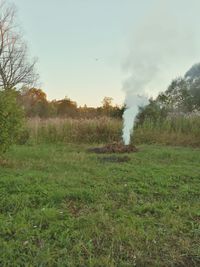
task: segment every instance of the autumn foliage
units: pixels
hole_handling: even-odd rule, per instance
[[[71,100],[71,99],[67,97],[63,98],[65,99],[48,101],[46,93],[41,89],[33,88],[27,89],[29,88],[24,88],[18,92],[18,101],[25,111],[25,115],[29,118],[39,117],[40,118],[57,118],[55,117],[64,118],[87,118],[108,117],[121,118],[124,110],[124,107],[117,106],[112,104],[112,98],[108,97],[105,97],[102,102],[102,106],[98,107],[78,106],[76,102]]]

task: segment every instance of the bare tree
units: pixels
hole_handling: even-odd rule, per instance
[[[0,0],[0,89],[4,89],[6,90],[15,87],[23,86],[27,86],[31,85],[36,81],[37,77],[34,70],[36,59],[31,62],[28,59],[27,47],[23,40],[15,22],[15,18],[16,12],[14,5],[9,4],[4,0]]]

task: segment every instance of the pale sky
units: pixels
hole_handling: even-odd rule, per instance
[[[13,0],[18,10],[18,19],[23,31],[24,38],[28,44],[31,56],[38,58],[37,69],[40,76],[41,88],[47,93],[48,99],[60,99],[67,96],[81,105],[86,104],[90,106],[94,106],[101,105],[102,99],[106,96],[113,97],[115,103],[122,104],[125,96],[122,90],[122,84],[126,76],[122,68],[123,63],[128,56],[131,48],[134,35],[139,25],[145,20],[148,13],[157,0],[33,0]],[[179,13],[180,3],[198,4],[197,0],[184,1],[174,0],[174,7]],[[191,14],[189,16],[195,25],[200,23],[198,12],[196,15]],[[190,66],[182,64],[182,70],[181,65],[176,67],[181,71],[186,71]],[[188,5],[182,6],[186,14]],[[156,88],[155,90],[159,91],[164,88]],[[174,73],[174,77],[182,73]],[[192,63],[195,58],[191,58]]]

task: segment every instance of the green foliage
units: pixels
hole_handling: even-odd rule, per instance
[[[181,115],[186,114],[196,113],[200,112],[200,64],[195,64],[185,75],[183,78],[181,77],[173,80],[165,92],[160,93],[155,100],[150,100],[150,103],[145,107],[140,109],[139,113],[137,117],[137,125],[143,124],[145,120],[151,120],[151,122],[157,122],[165,120],[168,116],[176,116],[177,114]]]
[[[178,78],[178,79],[172,81],[172,82],[168,88],[165,93],[167,99],[167,103],[163,103],[163,104],[167,104],[170,111],[175,112],[179,112],[188,113],[194,111],[196,108],[194,100],[194,96],[191,89],[193,85],[192,86],[193,81],[186,80],[182,78]],[[200,91],[200,86],[199,89]],[[159,95],[158,98],[159,100]]]
[[[190,70],[186,72],[185,76],[182,79],[181,77],[174,80],[172,82],[164,94],[166,97],[165,101],[161,101],[162,104],[167,104],[168,106],[172,111],[179,112],[189,113],[190,112],[200,111],[200,63],[193,65]],[[162,100],[159,95],[157,99],[158,101]]]
[[[163,267],[168,266],[195,267],[200,266],[200,258],[199,243],[200,237],[199,226],[200,214],[199,210],[200,200],[200,178],[200,153],[198,149],[145,146],[139,147],[139,152],[129,155],[131,161],[124,163],[101,162],[103,155],[90,154],[86,152],[88,145],[66,145],[15,146],[9,151],[7,161],[0,169],[0,266],[53,266],[57,267],[64,266],[100,266],[109,267],[134,266]]]
[[[168,111],[165,107],[161,107],[156,101],[150,100],[150,102],[147,106],[143,107],[139,107],[139,112],[136,119],[135,127],[136,127],[143,124],[145,121],[150,120],[155,123],[157,122],[161,122],[166,119],[168,112]]]
[[[0,91],[0,154],[4,153],[14,142],[16,142],[21,132],[22,127],[23,123],[23,114],[22,110],[17,103],[16,98],[16,92],[13,90],[3,90],[5,91]]]

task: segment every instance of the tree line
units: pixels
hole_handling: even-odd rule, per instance
[[[165,119],[170,116],[188,116],[195,115],[200,116],[200,62],[192,66],[186,73],[183,77],[179,77],[173,80],[165,92],[161,92],[155,99],[150,99],[148,105],[144,107],[139,107],[139,112],[137,118],[136,124],[143,124],[146,120],[150,120],[156,123]]]
[[[34,88],[25,88],[25,87],[20,90],[16,91],[17,95],[17,100],[23,110],[26,117],[31,118],[35,117],[46,118],[58,117],[63,118],[93,118],[105,116],[117,118],[121,118],[124,110],[124,106],[113,105],[113,99],[110,97],[105,97],[102,101],[102,105],[99,107],[89,107],[86,105],[82,106],[78,106],[76,102],[72,100],[68,97],[63,98],[65,99],[48,101],[46,93],[42,89]]]

